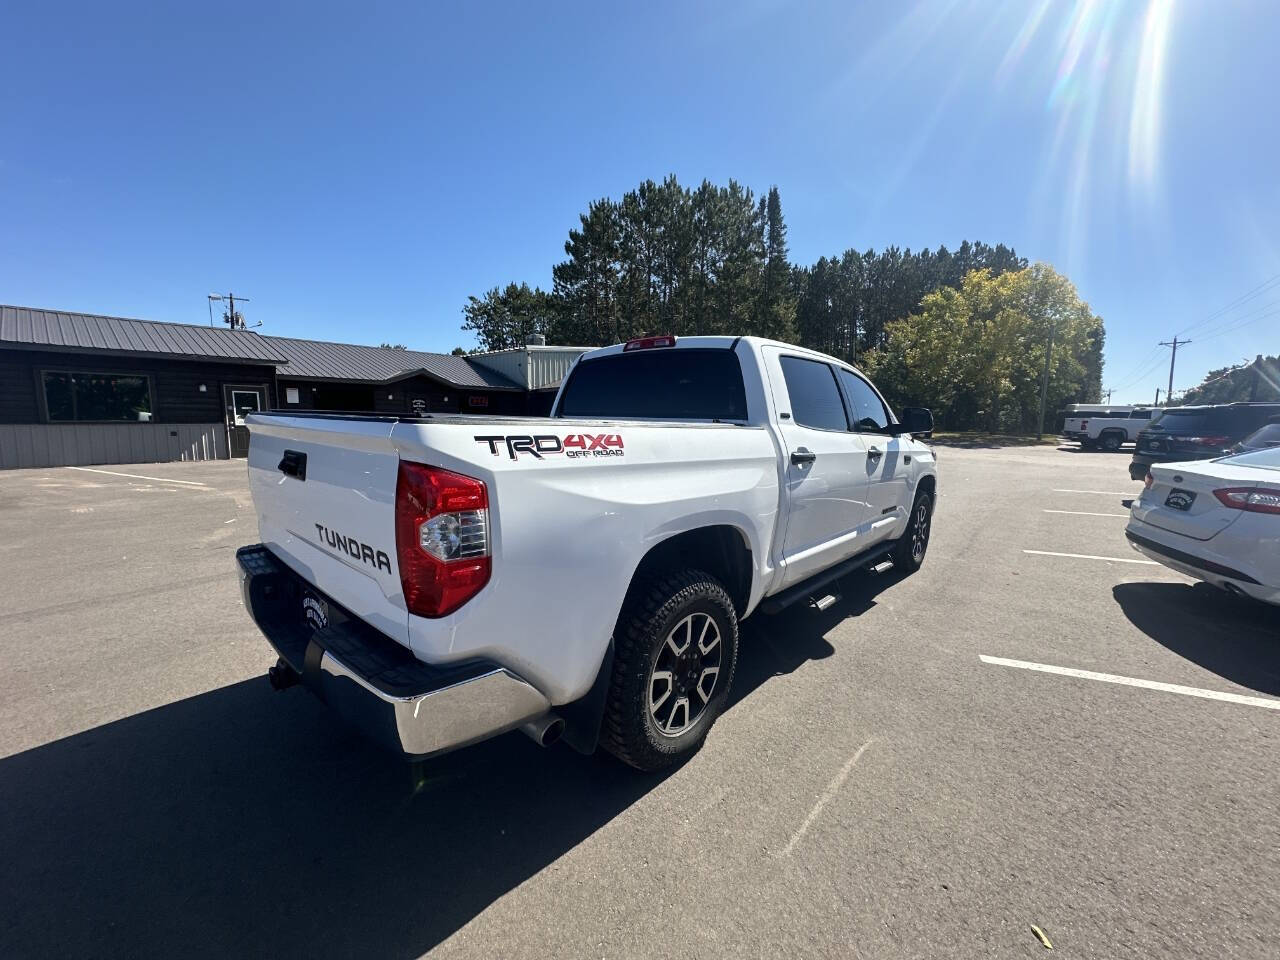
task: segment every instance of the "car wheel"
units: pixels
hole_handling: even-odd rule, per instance
[[[1101,439],[1101,443],[1102,449],[1108,452],[1116,452],[1122,447],[1123,439],[1119,434],[1113,433],[1105,434]]]
[[[928,546],[931,527],[931,519],[933,500],[928,492],[922,491],[916,496],[906,530],[900,539],[891,556],[896,569],[908,574],[913,573],[922,566]]]
[[[649,582],[632,593],[615,632],[615,658],[600,743],[623,762],[646,772],[667,767],[697,752],[727,702],[736,666],[738,643],[738,621],[732,600],[718,580],[700,571],[685,571]]]

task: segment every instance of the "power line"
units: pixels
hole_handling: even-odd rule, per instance
[[[1193,389],[1197,389],[1222,380],[1242,370],[1245,370],[1254,365],[1255,361],[1250,361],[1244,358],[1241,363],[1230,367],[1225,372],[1218,376],[1187,388],[1177,391],[1182,395]]]
[[[1155,356],[1155,352],[1159,350],[1159,344],[1153,350],[1151,356],[1155,357],[1154,361],[1137,375],[1132,377],[1120,384],[1113,384],[1112,389],[1121,392],[1139,383],[1144,380],[1158,368],[1163,362],[1163,358]]]
[[[1118,379],[1124,382],[1118,386],[1113,389],[1122,389],[1133,384],[1137,379],[1141,379],[1146,374],[1142,374],[1135,378],[1131,375],[1133,371],[1141,367],[1158,354],[1159,347],[1158,345],[1151,348],[1150,352],[1146,355],[1136,364],[1131,367],[1129,371],[1130,376],[1113,378],[1113,385]]]
[[[1264,305],[1258,312],[1237,318],[1225,326],[1214,329],[1201,336],[1201,341],[1210,339],[1233,332],[1258,321],[1275,315],[1280,312],[1280,301]]]
[[[1178,332],[1179,336],[1191,332],[1204,325],[1224,315],[1244,303],[1280,285],[1280,274],[1277,274],[1248,291],[1221,308]]]

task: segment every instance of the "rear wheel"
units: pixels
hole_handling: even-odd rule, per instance
[[[905,573],[914,573],[923,563],[929,542],[933,501],[929,491],[920,491],[914,501],[907,528],[894,550],[892,557],[895,568]]]
[[[1121,447],[1124,439],[1120,434],[1114,433],[1109,433],[1102,436],[1100,441],[1102,449],[1108,452],[1113,452],[1118,451]]]
[[[738,625],[733,603],[719,581],[701,571],[686,571],[654,580],[635,591],[621,617],[615,635],[615,661],[601,737],[602,745],[625,762],[645,772],[664,768],[696,752],[727,702],[737,660]]]

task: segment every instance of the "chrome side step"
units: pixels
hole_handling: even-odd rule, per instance
[[[809,579],[793,585],[774,595],[766,598],[759,604],[758,611],[767,614],[774,614],[798,602],[820,596],[819,592],[840,578],[856,570],[879,565],[884,562],[896,547],[897,540],[875,545],[863,553],[850,558],[825,571],[820,572]]]

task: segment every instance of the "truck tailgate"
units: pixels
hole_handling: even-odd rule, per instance
[[[395,505],[399,456],[390,439],[395,418],[287,417],[276,415],[250,419],[249,483],[258,516],[261,541],[308,582],[323,585],[323,592],[350,612],[403,644],[408,645],[408,622],[396,558]]]

